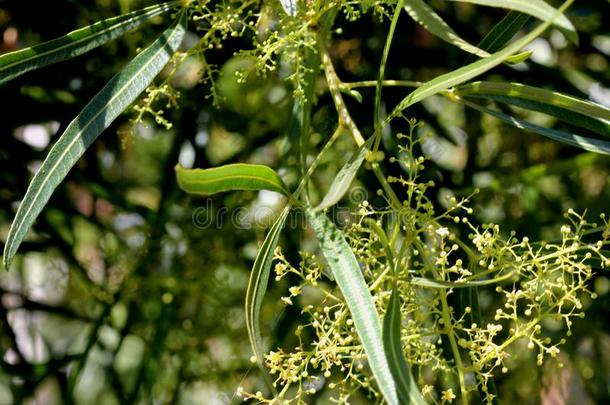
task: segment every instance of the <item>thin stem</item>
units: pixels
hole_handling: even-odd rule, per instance
[[[458,346],[455,338],[453,325],[449,311],[449,307],[446,294],[442,293],[440,295],[442,306],[442,315],[443,321],[447,330],[447,334],[456,364],[461,396],[460,400],[463,405],[468,405],[468,393],[466,388],[464,372],[464,368]]]
[[[369,81],[346,82],[341,82],[340,87],[341,90],[351,90],[357,88],[377,87],[378,81],[373,80],[367,80]],[[393,80],[382,80],[382,86],[387,87],[410,87],[415,88],[419,87],[424,83],[417,81]]]
[[[298,198],[304,187],[305,187],[308,180],[313,173],[315,171],[324,155],[329,151],[331,147],[345,129],[341,126],[338,126],[328,141],[312,163],[305,174],[301,180],[297,189],[293,195]]]
[[[325,45],[323,37],[319,37],[320,52],[322,64],[332,98],[339,116],[339,125],[345,127],[352,135],[358,146],[359,147],[363,145],[365,141],[360,131],[348,111],[340,91],[340,80],[337,75]]]
[[[394,14],[387,37],[383,52],[377,79],[376,86],[374,109],[374,119],[375,133],[378,135],[373,150],[377,151],[379,144],[381,131],[379,131],[380,124],[379,117],[381,106],[382,87],[385,74],[385,69],[392,41],[399,17],[403,6],[404,0],[399,0],[395,10]]]

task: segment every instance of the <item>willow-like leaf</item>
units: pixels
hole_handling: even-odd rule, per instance
[[[454,94],[460,97],[481,98],[505,103],[551,115],[570,124],[588,129],[604,136],[610,137],[610,109],[590,101],[561,93],[516,83],[484,82],[476,82],[455,87]]]
[[[122,71],[112,78],[104,88],[90,101],[76,118],[72,121],[52,148],[30,184],[9,231],[4,251],[4,265],[8,269],[16,251],[32,225],[48,201],[53,192],[79,158],[100,134],[143,92],[168,62],[181,43],[186,30],[186,13],[182,11],[180,19],[169,28],[151,45],[134,58]]]
[[[495,52],[499,50],[504,46],[520,31],[530,18],[529,14],[526,14],[514,11],[509,11],[505,17],[488,32],[478,45],[479,48],[489,52]]]
[[[421,101],[426,98],[463,83],[488,71],[504,62],[507,58],[511,56],[527,45],[545,31],[552,24],[552,19],[541,24],[525,36],[490,56],[428,81],[404,98],[384,120],[384,124],[388,124],[392,120],[398,116],[407,108],[416,103]],[[573,2],[573,0],[567,0],[557,12],[557,16]]]
[[[401,329],[402,323],[400,305],[400,300],[395,286],[391,295],[383,322],[383,331],[384,349],[389,362],[390,369],[395,379],[398,395],[400,399],[400,403],[405,405],[412,404],[425,405],[426,403],[415,382],[403,351],[401,339]]]
[[[562,131],[542,127],[489,108],[461,99],[460,102],[479,111],[493,116],[508,124],[518,128],[531,131],[552,139],[558,141],[580,148],[587,151],[608,155],[610,155],[610,141],[601,140],[596,138],[587,137]]]
[[[254,355],[260,367],[264,370],[263,352],[260,325],[260,312],[262,304],[267,288],[274,252],[277,246],[280,234],[290,210],[289,206],[287,206],[271,228],[264,241],[255,260],[250,276],[247,289],[245,305],[246,323],[250,342]]]
[[[226,191],[243,190],[250,190],[254,191],[263,190],[268,190],[280,193],[285,195],[289,195],[289,191],[280,177],[274,170],[267,166],[251,164],[231,164],[223,166],[206,169],[186,169],[179,165],[175,169],[178,183],[181,189],[188,193],[206,196]]]
[[[322,253],[329,265],[331,271],[344,297],[353,319],[355,328],[368,359],[369,364],[378,385],[387,403],[391,405],[398,404],[395,382],[389,367],[389,363],[384,350],[381,328],[381,322],[362,272],[353,252],[342,234],[326,216],[323,212],[316,212],[309,208],[306,211],[306,216],[317,238]]]
[[[465,51],[481,57],[489,57],[489,53],[475,46],[463,39],[426,3],[422,0],[406,0],[404,7],[413,20],[420,24],[428,31],[445,41]]]
[[[511,10],[527,14],[545,22],[551,22],[559,28],[569,41],[578,44],[578,36],[575,28],[568,18],[562,13],[557,16],[558,10],[547,3],[543,0],[451,0],[454,1],[463,2],[492,7],[497,7]]]
[[[327,193],[319,204],[314,210],[322,210],[330,207],[337,203],[345,194],[349,188],[359,169],[366,157],[374,140],[374,137],[370,137],[340,170],[335,177],[332,182]]]
[[[48,65],[76,57],[123,35],[128,31],[137,27],[144,22],[173,8],[178,2],[171,2],[152,6],[119,16],[107,19],[69,33],[64,36],[34,46],[9,53],[0,56],[0,83],[8,81],[26,72]]]

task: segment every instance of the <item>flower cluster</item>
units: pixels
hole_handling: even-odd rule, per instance
[[[567,212],[556,241],[534,242],[513,232],[506,233],[496,224],[477,225],[468,203],[472,196],[461,198],[449,195],[440,211],[429,196],[434,184],[421,178],[426,159],[417,155],[418,140],[412,133],[398,136],[406,141],[399,159],[391,159],[401,165],[404,175],[387,178],[388,183],[398,185],[404,192],[402,201],[386,191],[380,193],[389,206],[380,210],[365,200],[357,207],[358,219],[348,226],[344,233],[358,260],[380,314],[384,313],[392,289],[396,284],[401,298],[402,340],[405,355],[427,401],[435,403],[451,403],[457,398],[476,398],[485,403],[491,403],[496,395],[490,382],[499,374],[504,374],[528,361],[527,352],[534,352],[534,363],[560,366],[560,347],[569,335],[574,318],[582,317],[587,304],[596,296],[586,287],[596,268],[607,268],[610,264],[604,250],[610,243],[610,225],[602,214],[599,224],[589,222],[586,217],[571,210]],[[296,328],[299,343],[290,353],[277,348],[267,355],[266,362],[283,399],[288,403],[304,403],[306,396],[325,389],[334,402],[344,403],[355,396],[366,396],[377,401],[381,399],[366,363],[366,359],[344,300],[329,278],[324,260],[310,253],[302,253],[300,265],[292,266],[278,250],[275,271],[278,282],[288,274],[297,275],[301,282],[289,288],[289,296],[283,298],[285,305],[299,305],[309,321]],[[479,299],[479,291],[485,299]]]

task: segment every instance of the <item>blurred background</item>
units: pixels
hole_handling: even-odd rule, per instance
[[[86,153],[55,193],[24,244],[10,271],[0,271],[0,404],[117,404],[121,403],[224,404],[240,402],[234,394],[239,385],[251,392],[265,389],[259,371],[252,367],[243,307],[248,274],[270,220],[284,203],[272,193],[235,192],[204,200],[188,197],[176,187],[173,167],[179,162],[186,167],[205,168],[237,161],[272,165],[294,186],[298,180],[297,159],[287,142],[293,101],[286,71],[262,78],[252,74],[244,85],[235,83],[235,72],[253,69],[250,60],[232,56],[238,49],[251,48],[253,37],[226,40],[223,49],[206,53],[207,62],[216,66],[213,83],[205,79],[203,62],[195,56],[185,62],[170,82],[180,93],[178,108],[166,108],[164,99],[157,106],[173,126],[169,129],[148,118],[132,127],[130,113],[117,120]],[[481,189],[474,199],[475,214],[480,223],[492,221],[534,239],[554,239],[569,207],[595,218],[602,212],[610,213],[610,158],[584,152],[508,126],[439,97],[432,97],[407,112],[425,123],[423,130],[430,135],[422,150],[432,161],[424,174],[436,183],[434,199],[450,192],[467,197],[477,187]],[[18,203],[53,142],[93,95],[170,21],[161,17],[122,38],[78,58],[24,75],[0,87],[0,244],[4,242]],[[586,317],[574,323],[572,336],[562,350],[563,372],[548,373],[530,362],[496,381],[502,403],[545,404],[610,404],[610,273],[600,270],[590,286],[600,297],[587,305]],[[566,92],[610,107],[610,2],[603,0],[577,0],[567,13],[580,33],[580,46],[569,45],[556,30],[531,44],[534,54],[525,64],[497,67],[484,78],[513,81]],[[42,1],[0,0],[0,52],[8,52],[46,40],[84,26],[152,3],[132,0]],[[425,81],[464,64],[468,55],[435,38],[402,15],[386,71],[386,78]],[[390,20],[367,13],[355,23],[338,18],[331,51],[342,81],[375,80]],[[504,14],[501,10],[435,0],[429,2],[462,37],[476,44]],[[300,318],[299,302],[287,308],[280,301],[289,284],[272,282],[261,316],[270,347],[283,347]],[[336,115],[321,76],[308,150],[313,157],[334,130]],[[326,190],[337,170],[355,148],[350,138],[341,138],[313,181],[319,190]],[[298,264],[298,251],[313,246],[307,229],[294,226],[284,232],[281,244],[288,259]],[[363,100],[346,99],[364,133],[371,133],[373,89],[362,89]],[[516,109],[512,112],[549,127],[564,125],[547,116]],[[389,88],[384,92],[384,104],[390,108],[406,95],[406,89]],[[385,154],[397,154],[396,127],[384,135]],[[363,169],[356,185],[375,191],[378,185],[372,174]],[[194,44],[202,32],[193,29],[183,45]],[[322,392],[311,397],[311,403],[328,403]],[[494,296],[482,291],[482,303]]]

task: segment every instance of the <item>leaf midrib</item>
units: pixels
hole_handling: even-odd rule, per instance
[[[163,45],[149,60],[149,62],[144,64],[120,89],[112,98],[107,101],[101,109],[87,122],[85,126],[76,133],[71,141],[57,159],[55,164],[48,172],[46,176],[41,180],[41,184],[47,181],[61,163],[63,159],[77,141],[80,140],[80,135],[85,132],[100,115],[107,110],[108,106],[128,88],[133,81],[137,80],[140,73],[148,67],[159,55],[161,53],[167,51]],[[14,242],[10,235],[13,229],[17,232],[28,217],[35,205],[34,203],[38,198],[44,188],[41,185],[33,197],[32,202],[25,213],[21,217],[20,221],[12,226],[7,239],[8,242],[5,250],[9,251]],[[176,32],[175,30],[167,41],[169,42]],[[53,151],[51,150],[49,154]]]
[[[89,36],[84,37],[73,42],[68,43],[59,47],[51,49],[24,59],[19,59],[0,68],[3,70],[7,70],[17,65],[25,63],[37,58],[42,58],[47,55],[59,52],[67,48],[80,44],[80,43],[90,41],[111,31],[120,26],[129,24],[131,22],[138,19],[145,18],[150,14],[155,14],[164,9],[171,8],[171,4],[166,6],[153,9],[143,14],[135,16],[127,20],[121,21]],[[16,52],[26,52],[32,49],[37,45],[22,49]],[[68,37],[71,33],[66,34]],[[84,27],[80,29],[87,28]]]

